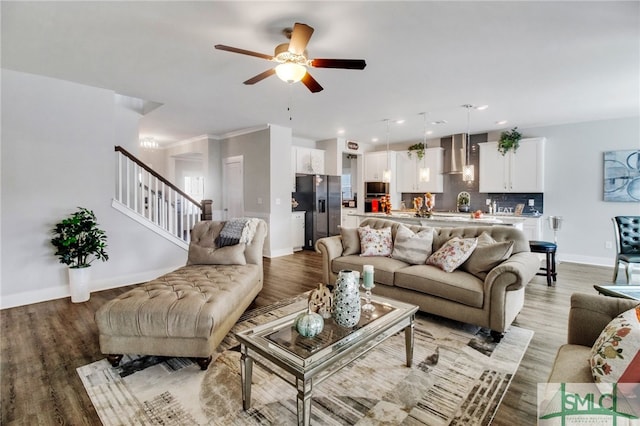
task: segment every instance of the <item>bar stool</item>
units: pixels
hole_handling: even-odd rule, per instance
[[[530,240],[529,243],[531,252],[538,253],[542,253],[546,255],[546,267],[541,267],[540,270],[545,271],[544,273],[540,272],[536,275],[542,275],[547,277],[547,282],[548,286],[552,286],[552,279],[555,283],[557,274],[556,271],[556,267],[555,256],[557,248],[556,244],[551,242]]]

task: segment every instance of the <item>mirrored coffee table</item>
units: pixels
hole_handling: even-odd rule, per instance
[[[241,372],[243,407],[245,411],[251,407],[251,394],[252,370],[254,362],[283,379],[297,389],[297,412],[299,425],[310,425],[312,389],[333,374],[375,347],[390,336],[404,330],[405,336],[406,366],[411,368],[413,356],[413,337],[415,314],[419,307],[413,305],[373,295],[370,302],[376,307],[373,311],[362,313],[359,323],[351,328],[339,327],[332,318],[326,319],[323,331],[313,338],[304,338],[297,333],[294,326],[294,319],[307,308],[303,304],[299,311],[279,319],[240,332],[235,335],[241,344]]]
[[[609,296],[626,298],[631,299],[640,300],[640,286],[634,285],[604,285],[594,285],[594,289],[603,295]]]

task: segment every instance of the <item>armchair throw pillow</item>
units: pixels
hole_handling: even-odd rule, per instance
[[[246,246],[243,242],[235,245],[218,248],[208,247],[202,247],[194,245],[190,245],[188,254],[187,265],[192,265],[196,264],[201,265],[246,265],[246,259],[244,253]]]
[[[592,348],[590,362],[591,369],[595,383],[640,383],[640,336],[640,304],[634,308],[624,312],[612,320],[603,330]]]
[[[358,228],[358,232],[360,237],[361,252],[360,256],[391,256],[393,245],[391,227],[389,227],[378,229],[367,227]]]
[[[427,264],[436,266],[446,272],[452,272],[465,262],[471,255],[477,244],[477,238],[466,238],[454,237],[449,240],[439,249],[428,258],[426,262]]]
[[[391,257],[411,264],[424,264],[426,260],[432,253],[433,233],[433,229],[431,228],[415,233],[405,226],[402,225],[398,227]]]

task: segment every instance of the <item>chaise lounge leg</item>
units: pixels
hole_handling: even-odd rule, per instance
[[[121,354],[108,354],[107,357],[107,359],[109,362],[113,367],[117,367],[123,357],[123,355]]]
[[[206,358],[195,358],[195,360],[202,370],[207,370],[208,367],[212,360],[212,356],[210,356]]]
[[[495,331],[496,330],[491,330],[490,333],[491,337],[492,337],[494,342],[496,343],[500,343],[501,339],[504,337],[504,333]]]

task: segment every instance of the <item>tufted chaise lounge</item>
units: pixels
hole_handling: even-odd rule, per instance
[[[196,224],[192,230],[187,265],[137,287],[106,303],[96,312],[95,319],[98,326],[100,349],[114,366],[118,365],[123,353],[165,356],[191,357],[196,359],[203,370],[207,368],[218,345],[261,290],[263,285],[262,250],[267,231],[266,222],[259,220],[251,243],[215,248],[214,241],[225,223],[216,221],[203,221]]]

